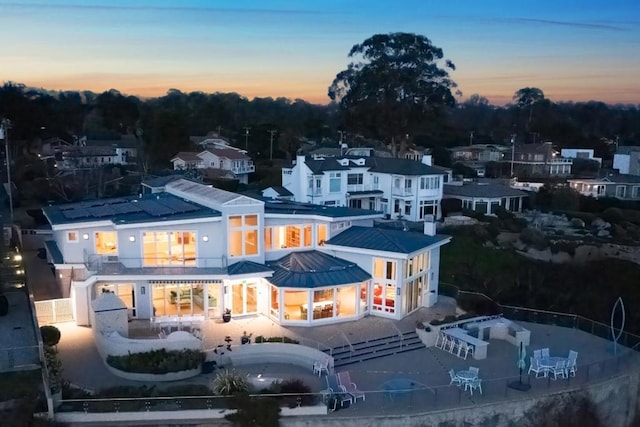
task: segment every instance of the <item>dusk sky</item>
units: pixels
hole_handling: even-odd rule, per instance
[[[276,97],[301,98],[314,103],[328,104],[327,89],[337,73],[347,67],[349,48],[376,33],[413,32],[427,36],[458,68],[451,76],[462,92],[461,101],[475,92],[488,98],[491,103],[501,105],[511,101],[513,94],[522,87],[539,87],[551,101],[597,101],[640,104],[640,0],[542,0],[480,1],[324,0],[320,1],[266,0],[259,1],[169,0],[33,0],[11,1],[0,0],[0,81],[11,81],[48,89],[105,91],[113,87],[126,94],[142,96],[163,96],[171,87],[182,91],[235,92],[247,97]]]

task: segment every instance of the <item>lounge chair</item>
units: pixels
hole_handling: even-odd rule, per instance
[[[339,383],[343,386],[347,393],[353,396],[355,401],[357,402],[358,398],[362,399],[364,401],[366,397],[364,392],[360,391],[355,383],[351,380],[350,376],[349,371],[342,371],[337,374]]]

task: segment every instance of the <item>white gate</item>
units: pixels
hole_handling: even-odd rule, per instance
[[[37,318],[39,325],[43,325],[73,321],[72,303],[70,298],[63,298],[61,299],[57,299],[38,301],[35,302],[35,306]]]

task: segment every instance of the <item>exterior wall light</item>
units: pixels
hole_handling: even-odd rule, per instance
[[[86,240],[90,239],[89,238],[89,234],[85,233],[83,235],[83,239]]]
[[[131,242],[135,242],[136,240],[135,236],[134,235],[130,235],[129,237],[129,241]]]
[[[204,242],[208,242],[209,241],[209,237],[206,235],[205,234],[202,238],[202,239]]]

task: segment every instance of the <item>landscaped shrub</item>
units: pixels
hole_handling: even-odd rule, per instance
[[[265,338],[264,336],[260,335],[255,337],[254,343],[262,343],[266,342],[273,343],[282,343],[299,344],[299,341],[285,336],[281,337],[273,337]]]
[[[232,422],[233,426],[251,426],[274,427],[280,426],[279,418],[281,409],[277,400],[270,397],[252,397],[245,395],[239,395],[232,399],[231,405],[237,411],[225,415],[225,419]]]
[[[612,207],[604,210],[600,215],[601,218],[610,223],[615,224],[622,222],[625,218],[623,211],[618,208]]]
[[[249,384],[247,374],[238,371],[234,369],[227,370],[226,368],[218,372],[212,382],[211,389],[216,394],[226,396],[239,394],[249,392]]]
[[[205,357],[204,352],[197,350],[190,350],[168,351],[165,349],[160,349],[147,352],[136,353],[120,356],[115,356],[109,355],[107,358],[107,364],[116,369],[126,372],[156,374],[164,374],[172,372],[178,372],[187,370],[198,369],[204,361]]]
[[[294,407],[298,405],[298,398],[301,406],[307,406],[312,405],[315,401],[315,397],[311,393],[311,388],[300,379],[294,379],[289,379],[272,385],[271,389],[273,393],[282,394],[289,394],[289,396],[281,396],[279,399],[283,401],[283,403],[290,407]]]
[[[60,340],[61,336],[60,330],[54,326],[46,325],[40,327],[40,331],[42,338],[44,346],[54,346],[58,344]]]
[[[544,234],[542,231],[530,228],[525,228],[519,235],[520,240],[527,245],[533,246],[536,250],[544,250],[548,245]]]
[[[60,392],[62,387],[62,364],[58,356],[57,350],[53,347],[49,346],[44,346],[44,352],[45,360],[48,376],[49,385],[52,392],[55,393]]]

